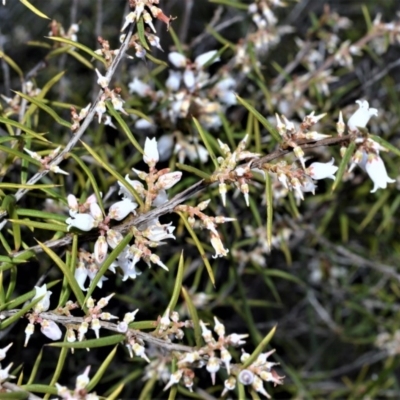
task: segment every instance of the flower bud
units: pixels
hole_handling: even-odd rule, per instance
[[[46,320],[44,319],[41,323],[41,332],[46,336],[52,340],[58,340],[61,338],[62,334],[61,330],[57,324],[53,321]]]

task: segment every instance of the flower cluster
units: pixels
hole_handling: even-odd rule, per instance
[[[254,68],[258,69],[261,65],[258,59],[259,56],[263,55],[272,47],[279,43],[281,36],[293,30],[288,26],[277,26],[278,20],[273,11],[274,7],[283,7],[285,4],[279,0],[274,1],[264,0],[259,0],[248,5],[248,12],[256,26],[256,30],[249,33],[246,37],[237,44],[235,50],[234,63],[235,67],[240,69],[244,74],[248,74]],[[256,55],[256,62],[254,63],[252,59],[252,53]]]
[[[188,223],[193,227],[197,226],[202,229],[206,229],[210,231],[210,240],[213,247],[216,253],[213,257],[214,258],[226,256],[229,250],[224,248],[221,238],[216,228],[217,225],[235,220],[234,218],[229,218],[222,216],[211,217],[207,215],[202,212],[209,204],[210,200],[199,203],[196,207],[191,206],[181,205],[176,207],[174,211],[180,211],[185,212],[189,214]],[[195,219],[196,216],[198,220]]]
[[[249,204],[249,189],[248,180],[252,178],[251,167],[251,162],[244,166],[243,165],[237,166],[238,163],[246,159],[258,157],[260,155],[245,150],[248,138],[248,134],[241,140],[234,153],[230,150],[229,146],[218,139],[218,141],[222,155],[217,160],[219,165],[215,172],[212,175],[210,179],[214,182],[219,182],[219,191],[224,207],[226,203],[227,183],[231,183],[235,185],[238,190],[244,195],[245,200],[247,207]]]
[[[75,331],[77,331],[78,337],[78,341],[83,341],[87,332],[89,328],[95,332],[96,339],[100,337],[99,333],[101,326],[101,321],[109,321],[114,319],[118,319],[118,317],[114,316],[107,312],[103,312],[103,308],[107,306],[109,301],[114,295],[114,294],[109,295],[109,296],[102,298],[96,302],[92,297],[89,297],[86,303],[88,311],[82,323],[78,325],[70,324],[66,325],[67,331],[67,341],[71,343],[76,341],[76,336]],[[71,307],[64,308],[56,311],[70,316]]]
[[[140,97],[151,99],[150,110],[155,112],[159,104],[165,104],[161,111],[154,114],[150,121],[141,119],[136,121],[136,127],[148,127],[163,125],[174,128],[180,119],[185,118],[190,114],[195,115],[203,127],[207,129],[218,128],[222,124],[220,114],[225,112],[228,107],[237,103],[234,93],[236,82],[227,72],[221,71],[211,78],[206,69],[210,64],[219,60],[217,51],[213,50],[197,56],[193,62],[184,55],[178,52],[169,52],[168,59],[177,70],[169,70],[169,75],[165,83],[166,90],[154,91],[150,85],[145,83],[136,77],[129,85],[130,92],[136,94]]]
[[[117,182],[120,188],[119,193],[123,199],[110,206],[106,218],[103,214],[95,196],[90,196],[81,206],[74,195],[68,195],[69,212],[71,217],[66,220],[69,230],[73,227],[85,231],[89,231],[94,228],[99,229],[99,236],[95,243],[93,254],[82,249],[79,253],[79,260],[75,273],[75,277],[82,290],[87,290],[84,285],[87,278],[94,279],[107,256],[108,248],[114,249],[122,242],[123,234],[110,226],[112,220],[121,221],[131,214],[135,215],[139,199],[143,204],[141,212],[148,212],[151,208],[160,206],[168,200],[167,190],[171,188],[181,179],[182,172],[172,172],[167,168],[158,171],[155,166],[159,159],[159,155],[156,140],[147,138],[145,142],[143,160],[149,167],[149,172],[132,169],[138,178],[146,182],[147,189],[140,180],[131,180],[128,175],[124,178],[131,188],[126,187],[122,182]],[[173,232],[175,227],[170,224],[162,224],[155,218],[142,223],[140,230],[132,226],[135,243],[131,245],[127,245],[108,269],[115,273],[118,267],[123,273],[123,280],[130,278],[134,279],[141,273],[134,268],[140,259],[144,260],[150,268],[152,262],[168,270],[157,255],[150,250],[163,244],[165,239],[175,239]],[[99,288],[107,278],[102,276],[98,283]]]
[[[267,359],[274,351],[260,354],[255,361],[244,369],[244,364],[250,355],[243,352],[241,358],[241,363],[232,363],[233,357],[229,349],[231,347],[237,347],[245,344],[245,338],[249,335],[245,334],[240,335],[235,333],[228,335],[225,332],[225,326],[215,317],[214,331],[218,337],[217,341],[214,337],[212,332],[203,321],[199,321],[202,331],[202,336],[205,342],[204,346],[196,350],[182,354],[177,364],[177,370],[171,373],[168,382],[164,388],[164,391],[177,384],[182,380],[186,388],[192,391],[195,375],[194,368],[199,368],[204,367],[210,375],[212,384],[215,385],[216,375],[220,370],[223,367],[227,375],[224,385],[222,396],[236,387],[237,381],[245,385],[251,385],[253,389],[262,394],[268,398],[270,397],[263,387],[263,381],[281,385],[284,377],[279,376],[272,367],[277,364],[267,361]]]

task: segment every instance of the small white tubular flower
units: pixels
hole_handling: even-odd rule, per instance
[[[70,215],[73,216],[78,212],[79,205],[76,197],[72,194],[71,194],[67,196],[67,199],[69,210]]]
[[[130,179],[128,173],[125,177],[125,179],[136,191],[140,197],[144,198],[145,192],[144,186],[140,181],[136,180],[132,180]],[[117,182],[120,187],[118,194],[123,196],[123,198],[127,198],[131,200],[132,201],[136,200],[135,199],[132,195],[126,188],[123,183],[122,183],[118,181],[119,182]]]
[[[332,158],[329,162],[325,163],[315,162],[313,163],[308,167],[306,171],[309,176],[314,179],[317,180],[325,179],[326,178],[335,179],[334,175],[338,169],[338,167],[332,164],[334,163],[334,158]]]
[[[394,183],[396,179],[392,179],[388,176],[383,160],[377,155],[373,154],[369,154],[365,167],[365,169],[372,181],[373,181],[374,185],[373,189],[371,191],[373,194],[378,188],[384,189],[387,187],[387,183]]]
[[[6,380],[10,378],[15,378],[15,376],[9,375],[9,372],[13,364],[14,363],[10,363],[6,368],[3,369],[2,370],[0,366],[0,384]]]
[[[373,116],[378,116],[378,110],[374,108],[369,108],[369,103],[364,100],[357,100],[356,102],[359,106],[359,108],[350,118],[347,123],[350,130],[357,130],[357,127],[365,128],[369,120]]]
[[[168,58],[171,63],[177,68],[184,68],[187,64],[187,60],[185,56],[177,52],[172,52],[168,54]]]
[[[158,143],[158,149],[160,161],[164,161],[168,160],[171,156],[173,150],[174,144],[173,136],[171,135],[164,135],[159,138]]]
[[[165,190],[160,190],[158,194],[154,200],[153,200],[152,204],[154,207],[158,207],[164,204],[168,201],[168,196]]]
[[[159,155],[157,146],[157,142],[155,138],[152,139],[146,138],[144,149],[144,153],[143,160],[149,167],[154,167],[159,160]]]
[[[79,375],[76,380],[75,390],[81,390],[85,388],[88,384],[89,382],[89,378],[90,366],[88,366],[85,370],[83,374]]]
[[[84,286],[84,284],[88,276],[88,272],[86,266],[85,268],[85,264],[81,261],[82,262],[79,262],[75,270],[74,276],[81,290],[85,291],[87,290]]]
[[[40,286],[42,287],[35,286],[35,290],[36,292],[33,301],[43,296],[45,296],[34,306],[34,310],[37,314],[38,313],[44,312],[48,310],[50,306],[50,297],[52,293],[51,291],[47,291],[47,287],[45,283],[44,285]]]
[[[107,237],[107,241],[110,247],[114,249],[122,240],[123,239],[123,235],[119,232],[112,229],[109,229],[106,233]]]
[[[69,218],[65,221],[68,225],[67,231],[68,229],[68,231],[73,227],[77,228],[83,231],[89,231],[93,228],[97,226],[95,219],[89,214],[76,214],[73,218]]]
[[[2,361],[6,356],[7,351],[10,349],[13,344],[14,343],[11,343],[5,347],[1,349],[0,350],[0,361]]]
[[[101,265],[104,261],[107,255],[108,245],[108,244],[104,236],[100,235],[102,236],[99,236],[95,243],[94,248],[94,256],[95,262],[99,265]]]
[[[44,319],[41,323],[41,332],[50,339],[54,341],[58,340],[62,337],[62,333],[61,330],[57,324],[53,321],[46,320]]]
[[[182,73],[179,71],[170,70],[168,78],[165,83],[166,87],[171,91],[174,92],[178,91],[179,88],[181,83],[182,77]]]
[[[135,123],[135,128],[139,130],[149,130],[152,132],[154,132],[156,128],[156,126],[154,123],[154,121],[150,121],[146,119],[142,118],[139,118]]]
[[[217,50],[212,50],[197,56],[194,62],[196,66],[197,69],[200,69],[206,64],[213,58],[214,58],[213,62],[221,61],[219,57],[215,57],[217,53]]]
[[[216,253],[213,257],[214,258],[226,256],[229,251],[229,250],[224,248],[221,240],[220,237],[212,233],[211,234],[211,243]]]
[[[95,71],[98,77],[97,83],[104,89],[104,88],[108,87],[109,83],[109,79],[108,79],[99,72],[97,68],[96,67]]]
[[[101,222],[103,219],[103,215],[101,209],[97,203],[95,202],[91,202],[90,205],[90,215],[96,220],[94,221]]]
[[[172,239],[176,239],[174,235],[171,233],[175,230],[175,226],[171,226],[170,227],[171,223],[167,225],[162,225],[160,224],[154,225],[142,232],[144,236],[148,238],[149,240],[157,242],[160,241],[171,238]]]
[[[182,172],[179,171],[175,172],[171,172],[163,175],[158,178],[156,185],[157,188],[167,190],[174,186],[175,184],[179,182],[182,176]]]
[[[142,97],[148,96],[152,91],[151,87],[147,84],[135,77],[133,81],[132,82],[128,84],[130,94],[135,93]]]
[[[183,74],[183,80],[186,87],[191,91],[194,89],[196,83],[196,79],[194,73],[194,71],[190,69],[186,69]]]
[[[138,204],[132,201],[128,198],[126,198],[122,200],[115,203],[110,206],[108,216],[112,219],[119,221],[120,221],[126,217],[126,216],[132,212],[135,214],[134,211],[138,206]]]

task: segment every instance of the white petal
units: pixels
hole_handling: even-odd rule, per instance
[[[83,231],[90,231],[92,228],[96,226],[96,224],[94,218],[89,214],[76,214],[73,218],[69,218],[65,221],[68,225],[68,231],[72,228],[70,227],[75,227]]]
[[[383,161],[379,156],[372,154],[368,155],[368,160],[364,168],[373,182],[374,186],[370,193],[374,193],[379,188],[385,189],[387,187],[387,183],[391,183],[395,182],[395,179],[391,179],[388,175]]]
[[[202,54],[197,57],[196,58],[194,62],[196,66],[197,69],[200,69],[216,55],[218,51],[217,50],[213,50]],[[220,60],[220,58],[218,57],[214,59],[213,62],[216,62]]]
[[[170,52],[168,56],[169,61],[176,67],[179,68],[184,68],[186,65],[186,57],[183,55],[177,52]]]
[[[143,161],[150,166],[155,166],[155,164],[159,161],[159,157],[157,145],[157,142],[155,138],[152,139],[146,138],[144,149],[144,152]]]

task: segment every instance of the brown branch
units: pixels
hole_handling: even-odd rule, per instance
[[[144,342],[164,349],[170,351],[191,352],[195,349],[189,346],[169,342],[154,336],[150,333],[143,332],[135,329],[128,329],[128,331],[123,334],[136,338]],[[85,317],[81,317],[60,315],[50,311],[51,312],[43,312],[39,314],[40,317],[47,320],[53,321],[64,326],[69,324],[74,325],[79,325],[85,322]],[[118,329],[117,324],[100,320],[100,326],[104,329],[122,334]],[[1,319],[13,316],[21,310],[15,309],[6,311],[0,312]]]

